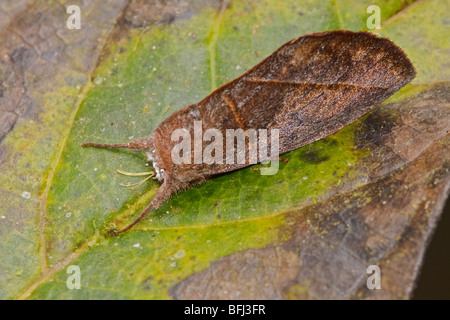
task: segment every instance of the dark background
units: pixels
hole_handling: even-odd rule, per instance
[[[439,222],[426,253],[424,261],[415,292],[414,291],[413,299],[450,299],[450,198],[449,196]]]

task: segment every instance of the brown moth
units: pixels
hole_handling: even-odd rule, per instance
[[[151,202],[135,221],[115,234],[128,230],[144,217],[151,210],[157,208],[175,193],[201,183],[218,174],[235,170],[249,165],[247,149],[245,164],[226,164],[225,158],[223,164],[191,163],[174,164],[171,158],[171,151],[178,142],[171,139],[172,132],[176,129],[183,128],[193,136],[194,130],[194,121],[202,121],[203,129],[216,128],[225,135],[225,129],[242,129],[244,132],[249,129],[279,129],[279,153],[282,154],[323,138],[337,131],[361,117],[409,82],[415,77],[415,70],[405,53],[391,41],[368,32],[332,31],[320,33],[309,34],[287,42],[267,58],[239,77],[217,89],[200,102],[186,107],[174,113],[160,123],[150,136],[122,144],[86,143],[82,146],[116,148],[145,149],[149,160],[153,162],[157,178],[162,184]],[[267,143],[269,148],[271,143],[269,138]]]

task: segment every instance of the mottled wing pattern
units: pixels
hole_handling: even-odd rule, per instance
[[[279,129],[279,139],[280,155],[330,135],[359,118],[407,83],[415,76],[414,68],[402,50],[389,40],[367,32],[333,31],[302,36],[283,45],[269,57],[241,76],[217,89],[202,101],[178,111],[161,123],[157,130],[155,140],[163,157],[169,159],[171,149],[176,142],[170,141],[170,131],[174,128],[185,128],[194,136],[193,121],[202,121],[203,129],[214,128],[219,129],[225,138],[225,129]],[[181,165],[173,168],[178,175],[187,168],[200,177],[234,170],[249,165],[227,164],[222,164]],[[225,158],[225,142],[223,153]]]
[[[337,131],[362,116],[414,78],[415,74],[414,68],[402,50],[390,41],[367,32],[334,31],[303,36],[285,44],[266,59],[242,76],[225,85],[199,103],[200,117],[210,127],[250,129],[275,128],[280,129],[280,153],[284,153],[320,139]]]

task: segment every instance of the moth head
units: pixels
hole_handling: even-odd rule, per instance
[[[155,178],[159,180],[160,182],[164,181],[165,177],[165,169],[161,168],[162,163],[153,142],[152,136],[151,136],[147,138],[148,140],[148,147],[146,151],[147,159],[148,162],[152,162],[153,167],[155,171]]]

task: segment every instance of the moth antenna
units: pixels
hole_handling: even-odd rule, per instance
[[[141,138],[128,142],[130,143],[118,143],[112,144],[94,143],[90,142],[82,144],[82,147],[88,147],[109,148],[118,148],[139,149],[146,149],[150,148],[150,142],[148,138],[144,137],[145,138]]]
[[[120,185],[128,188],[132,190],[135,190],[141,187],[145,182],[153,177],[153,173],[152,175],[150,175],[144,179],[136,183],[128,184],[123,184],[121,183]]]
[[[157,209],[161,203],[169,199],[174,191],[174,187],[169,187],[170,184],[167,183],[167,178],[158,190],[153,198],[151,202],[144,210],[131,224],[124,228],[120,230],[116,231],[110,231],[110,234],[114,235],[118,235],[130,229],[134,226],[146,216],[148,212],[149,212],[153,209]]]
[[[123,175],[130,176],[146,176],[151,175],[151,176],[155,175],[155,172],[153,171],[145,172],[135,173],[127,172],[119,169],[116,171]]]
[[[116,170],[121,174],[128,176],[149,176],[139,182],[131,184],[121,184],[119,185],[124,186],[132,190],[133,190],[137,189],[143,185],[146,181],[155,176],[155,172],[152,171],[150,172],[133,173],[120,170],[120,169]]]

